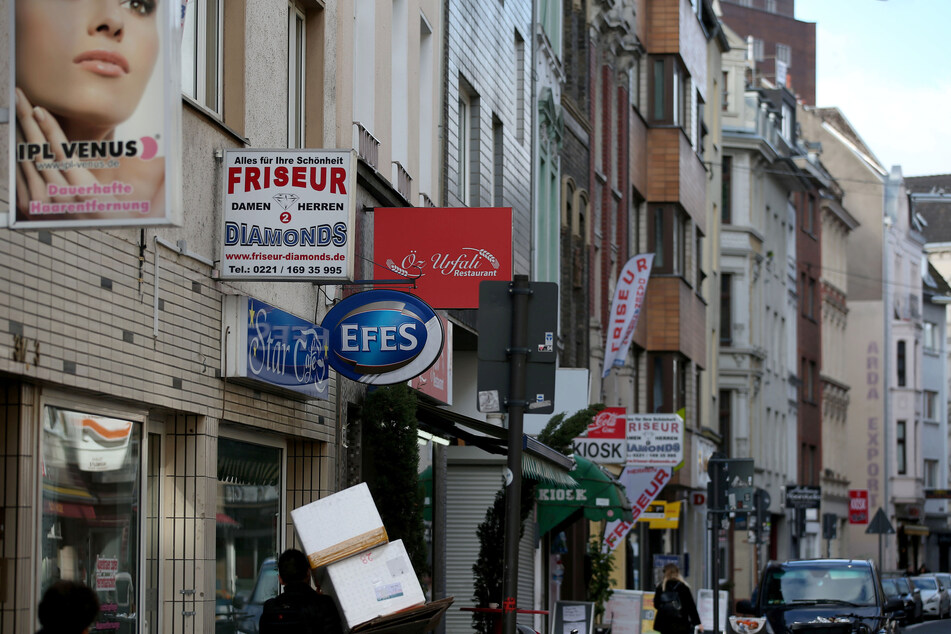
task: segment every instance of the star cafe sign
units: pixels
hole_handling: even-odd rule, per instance
[[[444,335],[439,317],[429,305],[419,298],[404,292],[384,289],[366,291],[347,297],[334,306],[322,320],[322,325],[329,333],[329,352],[328,363],[342,375],[363,384],[388,385],[407,381],[423,373],[435,363],[443,347]]]
[[[309,398],[325,400],[329,398],[327,352],[328,332],[320,326],[285,312],[266,303],[246,296],[226,295],[223,299],[222,340],[224,344],[223,375],[244,382],[292,391]]]

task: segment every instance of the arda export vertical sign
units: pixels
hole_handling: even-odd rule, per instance
[[[222,252],[220,275],[223,279],[286,280],[342,282],[353,280],[354,262],[353,230],[355,219],[356,154],[351,150],[250,150],[226,150],[224,158]]]

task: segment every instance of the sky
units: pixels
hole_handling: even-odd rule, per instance
[[[951,173],[951,0],[795,0],[795,19],[817,23],[816,106],[837,106],[886,169],[900,164],[904,177]]]

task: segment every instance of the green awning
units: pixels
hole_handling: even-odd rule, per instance
[[[536,489],[537,514],[540,534],[543,535],[578,511],[582,511],[587,520],[596,521],[633,520],[631,505],[625,496],[623,488],[618,481],[598,465],[575,453],[573,457],[576,466],[568,473],[581,488],[540,484]]]

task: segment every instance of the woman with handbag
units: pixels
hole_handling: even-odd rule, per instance
[[[699,627],[699,631],[703,631],[699,615],[690,588],[681,576],[678,566],[672,563],[667,563],[663,569],[663,579],[655,590],[654,601],[655,616],[653,628],[662,634],[691,634],[695,625]]]

